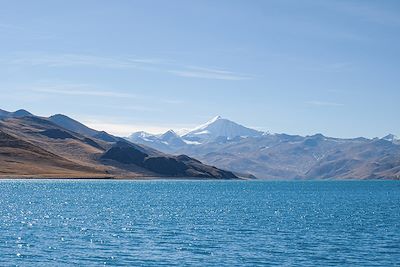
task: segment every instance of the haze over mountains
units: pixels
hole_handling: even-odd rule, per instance
[[[382,138],[361,138],[344,139],[328,137],[318,134],[307,136],[280,134],[272,134],[252,129],[218,116],[204,124],[180,135],[172,130],[156,135],[138,131],[125,139],[111,135],[105,132],[92,129],[79,122],[61,114],[54,115],[47,118],[36,116],[25,110],[11,112],[0,110],[0,177],[104,177],[123,178],[164,176],[165,177],[188,177],[232,179],[238,176],[249,177],[254,176],[261,179],[400,179],[400,140],[395,136],[390,134]]]
[[[118,178],[185,177],[227,179],[234,179],[238,177],[230,172],[206,165],[197,160],[184,155],[172,156],[142,145],[134,144],[121,138],[110,135],[105,132],[94,130],[64,115],[55,115],[48,118],[35,116],[24,110],[9,112],[0,110],[0,177],[8,178]]]
[[[143,132],[134,133],[126,138],[133,142],[145,145],[168,153],[177,154],[183,153],[201,160],[206,163],[241,173],[249,173],[254,175],[258,178],[271,179],[400,179],[400,140],[395,136],[390,134],[382,138],[369,139],[365,138],[344,139],[327,137],[320,134],[309,136],[304,136],[281,134],[272,134],[248,128],[229,120],[217,116],[208,122],[182,135],[178,135],[172,130],[160,135],[154,135]]]

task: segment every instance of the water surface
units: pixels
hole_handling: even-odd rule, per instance
[[[0,265],[37,266],[61,266],[65,265],[94,266],[104,265],[185,266],[255,266],[259,265],[314,266],[383,266],[400,265],[400,181],[298,182],[222,181],[112,181],[92,180],[88,181],[44,180],[2,180],[0,186]]]

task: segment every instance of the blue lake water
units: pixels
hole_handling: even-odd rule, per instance
[[[400,181],[292,182],[228,181],[71,181],[60,180],[52,181],[2,180],[0,186],[0,265],[37,266],[97,266],[101,265],[184,266],[263,266],[267,265],[306,266],[387,266],[400,265]]]

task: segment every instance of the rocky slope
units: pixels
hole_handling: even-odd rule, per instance
[[[38,117],[31,114],[27,116],[16,116],[8,114],[0,119],[0,177],[26,177],[77,178],[104,178],[173,177],[233,179],[237,178],[233,173],[203,164],[199,161],[186,156],[172,156],[148,147],[134,144],[120,138],[114,137],[104,132],[104,136],[112,137],[111,142],[106,138],[97,138],[98,131],[90,132],[82,128],[77,128],[75,123],[66,126],[80,131],[81,133],[74,132],[55,123],[53,119]],[[73,120],[67,117],[61,122],[69,121]]]

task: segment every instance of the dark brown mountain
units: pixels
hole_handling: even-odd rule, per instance
[[[199,161],[186,156],[172,156],[144,146],[134,144],[116,137],[111,141],[107,141],[66,129],[46,118],[37,117],[30,114],[29,116],[4,116],[0,121],[0,177],[65,178],[123,178],[182,177],[232,179],[237,178],[233,173],[203,164]]]
[[[57,114],[49,117],[48,119],[58,125],[64,128],[77,133],[88,136],[92,137],[109,142],[117,142],[115,141],[122,139],[109,134],[103,131],[99,131],[92,129],[81,123],[69,117],[62,114]]]
[[[226,178],[233,179],[237,177],[231,172],[221,170],[211,166],[206,166],[199,161],[184,155],[174,156],[157,154],[151,151],[147,151],[141,147],[133,144],[122,141],[119,141],[100,157],[104,161],[111,160],[128,166],[132,164],[157,173],[169,176],[174,176],[212,178]]]

